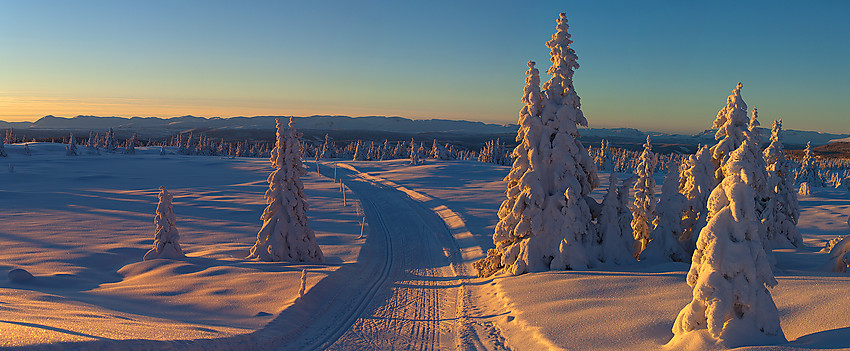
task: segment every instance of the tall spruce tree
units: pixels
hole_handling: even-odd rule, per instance
[[[294,128],[294,121],[290,116],[289,127],[286,131],[281,120],[277,119],[277,132],[276,145],[272,151],[270,160],[275,170],[268,176],[269,188],[265,194],[267,205],[261,217],[263,224],[257,236],[257,241],[251,249],[248,258],[266,261],[295,261],[324,262],[324,256],[316,241],[314,231],[309,227],[307,213],[308,207],[303,190],[303,183],[299,177],[307,173],[302,164],[301,147],[298,139],[299,135]]]
[[[507,177],[507,197],[498,211],[499,220],[493,236],[495,248],[488,251],[487,257],[475,263],[480,276],[488,276],[499,271],[515,274],[552,269],[577,269],[586,268],[594,264],[592,255],[588,255],[588,247],[598,242],[586,196],[600,184],[592,158],[579,140],[578,126],[587,126],[587,121],[580,108],[580,100],[573,86],[573,72],[579,67],[569,34],[566,15],[562,12],[557,22],[557,31],[547,43],[552,64],[548,71],[551,77],[540,92],[539,72],[530,61],[522,101],[526,104],[520,112],[517,140],[519,144],[513,151],[514,164]]]

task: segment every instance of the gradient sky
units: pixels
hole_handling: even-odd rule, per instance
[[[631,127],[648,130],[692,133],[708,128],[738,80],[744,82],[743,95],[750,108],[757,105],[763,127],[782,117],[785,128],[850,134],[850,1],[417,1],[190,1],[170,0],[120,1],[0,0],[0,121],[32,121],[44,115],[157,116],[229,116],[337,114],[355,116],[374,115],[475,120],[496,123],[516,123],[524,81],[525,61],[536,60],[542,73],[549,67],[547,47],[559,12],[566,12],[580,66],[575,75],[575,85],[591,127]]]

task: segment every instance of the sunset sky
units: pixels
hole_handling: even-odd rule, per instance
[[[230,116],[339,114],[352,116],[383,115],[422,119],[434,118],[474,120],[495,123],[516,123],[524,81],[525,61],[536,60],[542,73],[549,67],[547,42],[554,30],[558,13],[566,11],[580,66],[574,82],[591,127],[631,127],[647,130],[690,133],[707,129],[738,80],[744,83],[743,96],[750,107],[758,106],[763,127],[782,117],[785,128],[850,134],[850,1],[417,1],[118,1],[0,0],[0,121],[33,121],[44,115],[157,116]]]

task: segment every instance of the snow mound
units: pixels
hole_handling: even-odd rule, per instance
[[[13,270],[9,271],[8,276],[10,282],[17,283],[26,283],[32,281],[34,278],[34,276],[26,270],[18,268]]]

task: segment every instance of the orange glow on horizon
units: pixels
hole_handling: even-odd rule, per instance
[[[189,99],[185,100],[110,98],[87,98],[24,96],[12,96],[0,94],[0,121],[13,122],[33,122],[46,115],[52,115],[60,117],[74,117],[80,115],[88,115],[106,117],[158,117],[165,118],[189,115],[202,117],[279,116],[341,115],[348,116],[398,116],[414,119],[453,119],[480,120],[486,123],[513,123],[516,121],[504,122],[493,121],[493,116],[469,113],[448,114],[420,109],[399,109],[395,108],[377,109],[371,107],[334,105],[308,102],[300,103],[286,103],[227,101],[223,99]]]

